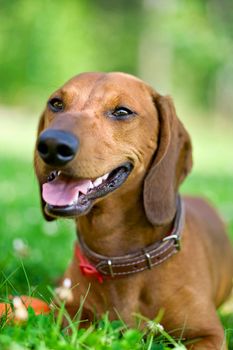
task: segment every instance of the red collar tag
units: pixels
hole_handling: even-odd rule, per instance
[[[75,247],[75,255],[79,262],[79,266],[81,273],[85,276],[89,277],[93,277],[97,279],[99,283],[103,283],[103,276],[88,260],[82,253],[80,248],[78,244],[76,244]]]

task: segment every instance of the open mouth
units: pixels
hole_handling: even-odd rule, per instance
[[[104,196],[120,187],[128,177],[133,167],[131,163],[127,162],[108,173],[94,180],[90,179],[76,179],[68,176],[57,170],[50,173],[48,177],[47,182],[43,184],[42,196],[46,203],[45,210],[47,214],[51,216],[74,217],[87,214],[92,207],[95,200]]]

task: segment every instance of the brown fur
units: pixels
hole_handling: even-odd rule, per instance
[[[39,132],[49,127],[73,132],[80,140],[80,150],[74,159],[64,167],[66,172],[78,178],[98,178],[129,159],[134,164],[134,168],[128,179],[120,188],[97,202],[89,213],[76,219],[77,229],[89,247],[100,254],[111,256],[120,256],[140,249],[162,238],[171,228],[176,209],[175,199],[179,186],[191,168],[191,142],[188,134],[176,115],[174,106],[170,97],[163,97],[137,78],[121,73],[85,73],[73,78],[52,95],[63,99],[66,107],[63,113],[54,114],[46,108],[40,121]],[[181,251],[157,267],[125,278],[109,279],[100,284],[95,280],[87,278],[80,273],[77,260],[73,260],[64,276],[72,279],[73,285],[78,284],[74,291],[74,301],[66,307],[73,316],[79,308],[80,296],[85,294],[91,282],[91,286],[84,308],[84,317],[90,317],[94,312],[98,316],[108,310],[111,319],[118,318],[118,313],[124,321],[132,325],[134,312],[138,312],[151,319],[155,317],[162,307],[165,311],[162,323],[167,330],[174,331],[177,336],[183,335],[186,339],[202,338],[191,349],[225,349],[223,329],[216,314],[216,308],[225,300],[231,289],[233,272],[233,259],[231,247],[225,232],[224,226],[216,213],[205,201],[199,198],[184,198],[185,206],[185,226],[182,234]],[[137,112],[137,117],[124,121],[114,121],[106,116],[106,112],[117,105],[125,105]],[[35,169],[40,184],[44,183],[51,168],[44,163],[35,151]]]

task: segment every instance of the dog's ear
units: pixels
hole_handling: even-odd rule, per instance
[[[39,182],[39,190],[41,205],[42,212],[44,217],[47,221],[52,221],[56,219],[47,215],[45,211],[45,206],[46,204],[42,197],[42,186]],[[44,129],[45,117],[44,113],[43,113],[40,118],[38,127],[37,132],[37,139],[39,135],[43,130]],[[36,154],[36,150],[34,150],[34,166],[36,169]]]
[[[164,97],[154,93],[153,96],[153,100],[159,116],[159,138],[158,147],[154,155],[151,166],[144,182],[144,206],[147,218],[154,225],[160,225],[168,223],[173,219],[176,211],[176,200],[178,188],[179,186],[191,169],[192,165],[192,148],[190,138],[184,127],[176,115],[176,112],[171,97]]]

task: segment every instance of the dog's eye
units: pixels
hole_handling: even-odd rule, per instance
[[[125,107],[119,107],[115,109],[112,113],[113,116],[117,119],[126,119],[128,116],[133,114],[133,112],[127,108]]]
[[[49,108],[54,112],[59,112],[63,111],[64,107],[64,105],[62,100],[58,98],[52,98],[48,103]]]

